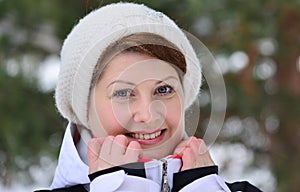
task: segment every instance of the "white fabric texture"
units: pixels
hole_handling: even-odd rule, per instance
[[[230,190],[225,183],[222,178],[215,174],[213,174],[204,177],[200,179],[198,179],[191,183],[186,186],[179,191],[182,192],[200,192],[198,191],[205,192],[230,192]]]
[[[183,85],[185,97],[185,110],[195,101],[201,85],[201,70],[200,63],[194,50],[184,33],[171,19],[162,13],[153,10],[143,5],[131,3],[115,3],[100,8],[90,13],[82,19],[73,29],[64,42],[61,52],[61,65],[58,83],[55,94],[56,104],[59,111],[63,117],[74,123],[83,125],[88,128],[87,118],[88,116],[88,100],[92,75],[97,62],[102,52],[110,45],[123,37],[133,34],[144,32],[152,33],[160,36],[175,44],[184,55],[187,63],[186,72],[183,79]]]
[[[81,159],[74,144],[72,136],[71,124],[69,123],[66,129],[64,137],[62,144],[57,166],[54,177],[51,187],[51,189],[60,188],[74,185],[79,184],[85,184],[90,182],[89,178],[88,177],[88,170],[89,168]]]

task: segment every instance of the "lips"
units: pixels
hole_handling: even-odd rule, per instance
[[[150,134],[134,133],[130,133],[129,135],[134,138],[137,139],[141,139],[145,140],[154,139],[161,135],[162,131],[160,131]]]
[[[126,134],[126,135],[130,137],[134,140],[138,141],[140,144],[145,145],[152,145],[156,144],[162,140],[164,136],[166,129],[162,129],[151,133],[136,133],[134,132]]]

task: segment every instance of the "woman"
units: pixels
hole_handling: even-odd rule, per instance
[[[163,14],[155,11],[145,6],[131,3],[119,3],[106,6],[94,11],[81,20],[74,28],[65,41],[61,53],[62,64],[56,92],[56,101],[59,111],[69,122],[64,138],[56,171],[51,188],[52,191],[208,191],[261,191],[246,182],[227,184],[217,174],[217,167],[212,160],[203,140],[187,136],[185,132],[185,110],[191,106],[197,97],[201,83],[201,68],[197,57],[190,43],[184,34],[173,21]]]

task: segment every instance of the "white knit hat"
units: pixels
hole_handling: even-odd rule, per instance
[[[143,5],[131,3],[115,3],[100,8],[90,13],[82,19],[73,29],[64,42],[61,52],[61,65],[58,82],[55,95],[56,103],[58,109],[62,116],[74,123],[83,125],[88,128],[88,100],[93,72],[101,54],[109,45],[126,36],[137,33],[146,32],[158,35],[168,40],[178,47],[185,57],[186,63],[186,73],[184,76],[183,82],[185,101],[185,110],[193,103],[197,96],[201,85],[201,68],[197,57],[190,43],[183,32],[172,20],[162,13],[153,10]]]

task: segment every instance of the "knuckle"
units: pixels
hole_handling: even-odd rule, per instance
[[[113,141],[115,137],[113,136],[107,136],[104,141]]]
[[[96,138],[92,138],[88,141],[88,145],[94,145],[97,141],[97,139]]]

